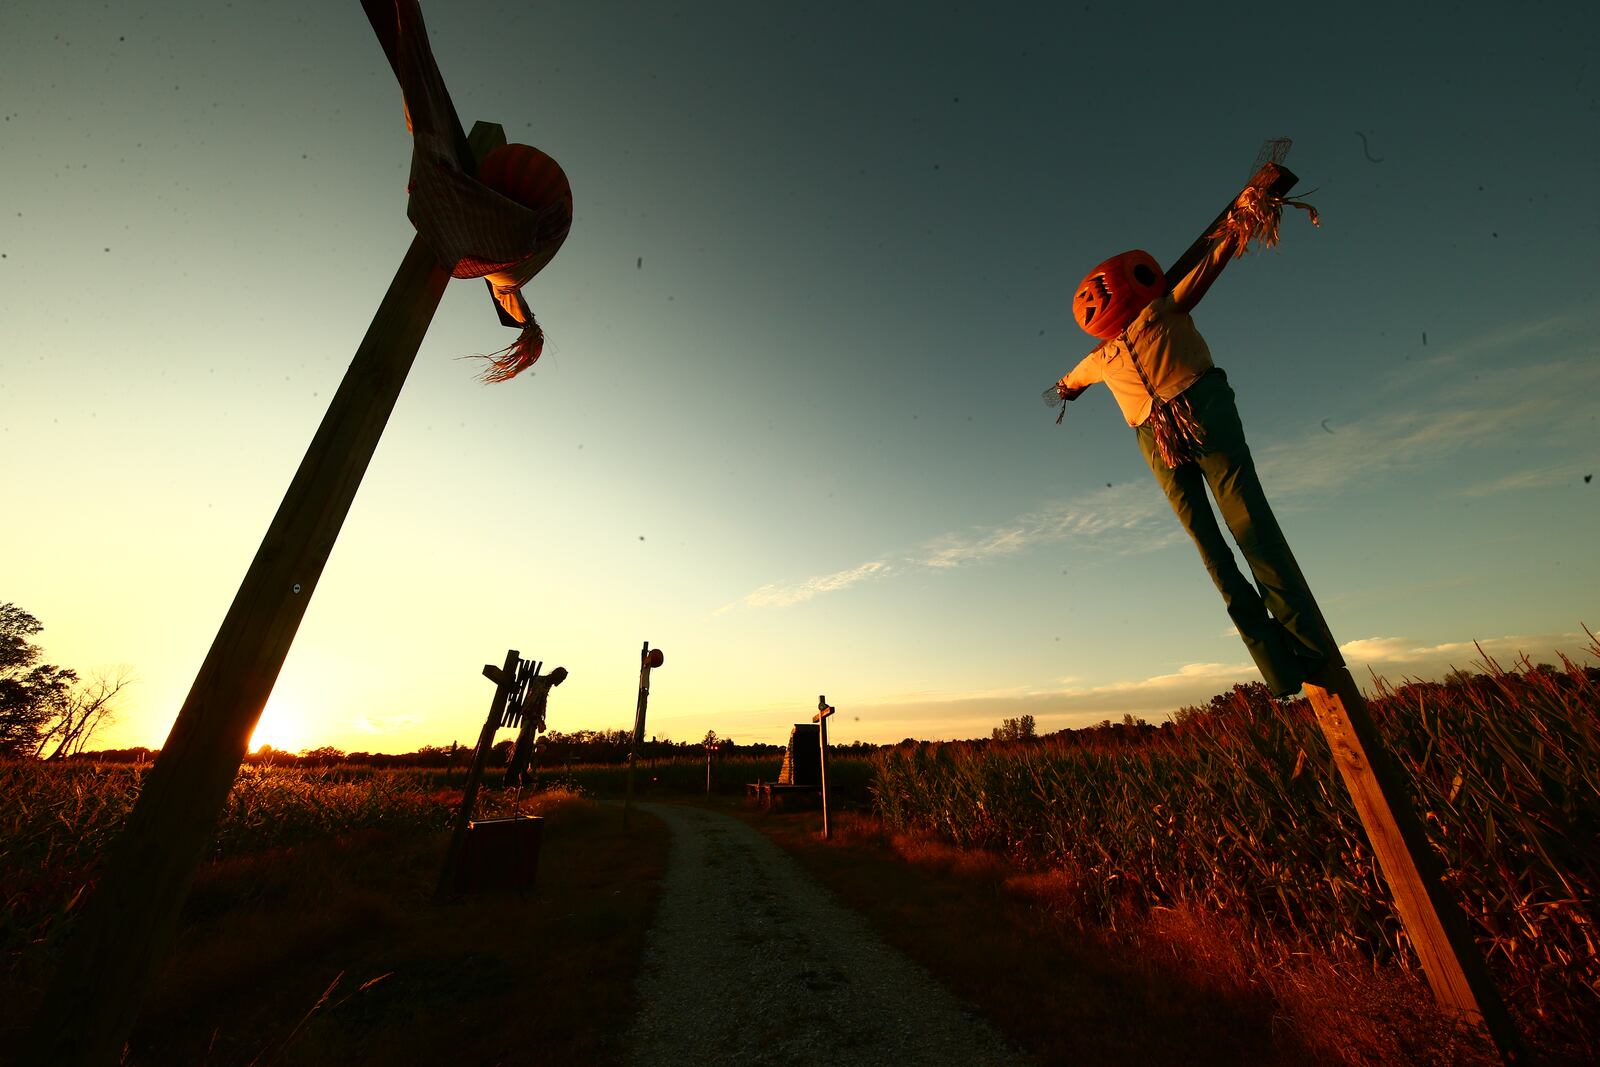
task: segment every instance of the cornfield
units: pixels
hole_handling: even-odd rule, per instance
[[[1063,870],[1089,913],[1113,922],[1121,910],[1183,901],[1248,918],[1262,940],[1358,949],[1378,961],[1410,962],[1400,924],[1344,785],[1307,702],[1274,703],[1261,685],[1239,687],[1171,728],[1141,732],[1110,727],[1030,745],[929,744],[889,750],[878,757],[875,804],[891,829],[932,831],[959,845],[1001,851],[1030,868]],[[1370,705],[1383,737],[1407,773],[1415,804],[1503,992],[1541,1045],[1583,1057],[1600,1053],[1600,958],[1597,953],[1595,889],[1600,885],[1600,672],[1563,660],[1564,670],[1524,665],[1512,672],[1488,663],[1488,673],[1457,684],[1379,685]]]
[[[0,950],[11,952],[40,941],[69,916],[99,856],[125,823],[147,768],[127,765],[47,764],[30,761],[0,764]],[[358,769],[296,770],[245,767],[238,776],[207,851],[213,861],[369,830],[391,831],[403,835],[435,833],[448,827],[460,794],[435,788],[436,772]],[[505,802],[499,790],[485,790],[479,810]]]

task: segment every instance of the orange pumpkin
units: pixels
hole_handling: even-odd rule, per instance
[[[1103,262],[1087,275],[1078,287],[1073,303],[1074,316],[1080,327],[1093,336],[1103,339],[1115,337],[1151,302],[1166,292],[1165,276],[1155,258],[1143,250],[1131,250]]]
[[[493,149],[478,166],[477,178],[483,184],[530,209],[538,211],[560,204],[564,206],[569,220],[572,212],[572,194],[570,184],[562,168],[552,157],[532,146],[512,143]]]

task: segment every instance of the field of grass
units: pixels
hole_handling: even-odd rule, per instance
[[[1052,873],[1086,924],[1114,924],[1130,913],[1178,906],[1238,920],[1240,934],[1278,957],[1306,948],[1408,968],[1414,966],[1365,836],[1306,702],[1275,705],[1260,687],[1241,688],[1174,729],[1136,733],[1112,729],[1054,742],[1013,745],[929,745],[888,751],[878,759],[877,809],[891,832],[929,832],[959,847],[996,852],[1030,871]],[[1600,1061],[1600,959],[1596,952],[1596,888],[1600,886],[1600,674],[1569,663],[1563,671],[1493,671],[1466,684],[1383,686],[1371,706],[1383,735],[1407,771],[1416,802],[1501,989],[1526,1030],[1547,1054],[1570,1063]]]
[[[846,812],[833,821],[832,841],[822,841],[816,812],[771,815],[746,811],[745,818],[787,850],[820,882],[868,919],[882,936],[991,1021],[1013,1044],[1041,1064],[1122,1065],[1341,1067],[1354,1064],[1410,1064],[1419,1067],[1489,1067],[1498,1062],[1484,1042],[1455,1028],[1438,1012],[1427,989],[1415,976],[1392,968],[1376,969],[1354,952],[1264,952],[1232,917],[1184,905],[1118,913],[1114,923],[1085,922],[1070,881],[1055,871],[1031,872],[997,852],[957,847],[927,831],[895,832],[868,813]]]
[[[618,812],[568,790],[522,796],[521,811],[546,817],[538,876],[533,889],[438,902],[432,899],[459,790],[444,790],[435,772],[247,770],[242,773],[187,903],[177,946],[151,992],[130,1046],[130,1064],[492,1063],[529,1053],[530,1035],[538,1035],[537,1057],[548,1062],[613,1064],[634,1009],[631,991],[666,857],[666,827],[641,813],[624,832]],[[140,768],[26,764],[0,765],[0,865],[4,872],[0,978],[0,1063],[31,1014],[98,850],[120,825],[136,792]],[[479,815],[505,814],[512,795],[486,789]]]
[[[1186,1048],[1207,1050],[1196,1062],[1474,1062],[1477,1054],[1433,1014],[1371,854],[1316,723],[1303,702],[1275,705],[1260,687],[1240,687],[1168,730],[1110,727],[1037,742],[901,746],[870,758],[829,759],[839,840],[822,846],[813,814],[750,816],[899,945],[1045,1061],[1113,1062],[1119,1050],[1176,1063]],[[479,815],[503,814],[513,802],[548,817],[541,874],[534,894],[445,906],[430,899],[461,782],[438,770],[244,768],[185,910],[182,938],[132,1042],[132,1063],[348,1062],[378,1055],[410,1062],[424,1049],[439,1062],[490,1062],[517,1052],[527,1017],[537,1017],[551,1062],[611,1063],[634,1006],[627,999],[666,853],[665,828],[642,812],[625,832],[616,809],[589,798],[621,798],[627,770],[616,765],[543,767],[541,792],[483,791]],[[1565,670],[1495,670],[1466,682],[1380,687],[1371,709],[1408,774],[1416,803],[1508,1002],[1549,1061],[1600,1062],[1600,963],[1594,930],[1600,870],[1600,672],[1566,663]],[[0,763],[0,1062],[31,1008],[101,851],[127,817],[143,767]],[[776,779],[778,759],[731,756],[712,762],[709,801],[704,759],[646,762],[635,770],[635,799],[695,802],[736,811],[749,782]]]

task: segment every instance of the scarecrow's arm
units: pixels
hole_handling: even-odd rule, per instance
[[[1069,373],[1057,381],[1057,393],[1067,400],[1073,400],[1090,385],[1103,380],[1104,375],[1103,363],[1097,358],[1104,341],[1082,359]]]
[[[1171,294],[1177,309],[1185,313],[1191,313],[1235,254],[1236,238],[1230,233],[1214,241],[1204,257],[1174,285]]]

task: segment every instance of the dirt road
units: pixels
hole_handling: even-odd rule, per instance
[[[765,836],[730,817],[698,809],[652,804],[647,809],[668,823],[674,838],[658,913],[646,950],[639,990],[643,1006],[629,1038],[630,1062],[655,1067],[665,1064],[746,1065],[824,1063],[837,1067],[876,1065],[1001,1065],[1025,1062],[913,963],[880,941],[859,915],[841,906]]]

